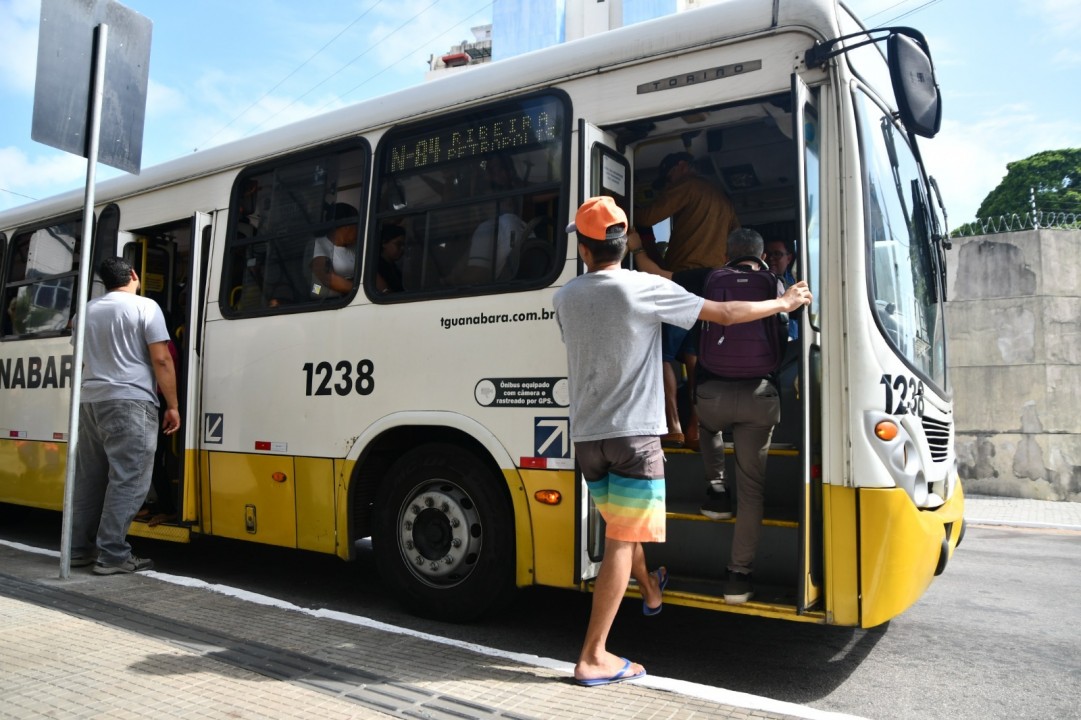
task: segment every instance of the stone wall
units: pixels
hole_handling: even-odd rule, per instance
[[[955,425],[960,473],[966,492],[1026,498],[1081,501],[1081,231],[1033,230],[954,239],[948,258],[947,324],[951,378],[955,401]]]

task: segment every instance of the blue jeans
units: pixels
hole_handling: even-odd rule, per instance
[[[153,402],[134,400],[110,400],[81,404],[73,504],[72,557],[97,555],[100,562],[109,565],[121,564],[131,556],[131,548],[126,539],[128,529],[146,497],[151,481],[158,434],[158,412]]]

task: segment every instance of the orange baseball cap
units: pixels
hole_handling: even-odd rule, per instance
[[[567,226],[566,232],[571,233],[576,232],[580,235],[593,240],[603,241],[621,238],[626,234],[628,223],[626,215],[610,196],[600,196],[590,198],[581,205],[576,214],[575,221]]]

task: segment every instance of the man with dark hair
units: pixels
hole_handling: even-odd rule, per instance
[[[553,304],[568,356],[571,432],[576,456],[592,497],[606,524],[604,558],[594,588],[593,606],[583,647],[573,673],[577,684],[595,686],[642,677],[647,671],[640,665],[606,651],[607,636],[632,575],[637,580],[646,616],[659,613],[668,576],[665,567],[649,573],[642,543],[665,541],[665,512],[664,457],[659,436],[665,429],[663,392],[659,365],[661,325],[665,322],[688,329],[700,318],[725,325],[752,320],[797,307],[810,300],[805,284],[797,284],[783,298],[772,301],[718,303],[695,296],[666,279],[623,269],[620,264],[627,247],[628,218],[611,197],[592,197],[581,206],[567,232],[578,234],[578,250],[588,272],[571,280],[555,294]]]
[[[334,204],[330,211],[330,218],[335,224],[325,236],[317,238],[314,243],[311,264],[313,280],[312,285],[312,295],[320,299],[341,297],[353,291],[353,277],[355,270],[355,251],[358,235],[358,211],[351,205],[339,202]]]
[[[778,239],[765,240],[765,258],[771,271],[785,282],[786,287],[795,282],[795,278],[791,271],[791,263],[795,259],[794,244],[790,241]]]
[[[128,262],[116,257],[104,259],[98,273],[108,293],[89,302],[80,323],[85,322],[83,368],[73,508],[72,567],[94,565],[93,573],[107,575],[152,569],[152,560],[135,557],[125,537],[150,487],[158,435],[158,389],[164,397],[167,407],[160,427],[167,436],[176,432],[180,426],[174,365],[168,349],[169,336],[162,311],[155,301],[138,295],[140,280]]]

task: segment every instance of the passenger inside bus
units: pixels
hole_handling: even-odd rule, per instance
[[[242,256],[238,264],[241,275],[241,283],[233,288],[230,304],[235,310],[252,311],[259,309],[264,303],[272,307],[278,303],[273,297],[264,299],[266,279],[267,244],[262,242],[250,242],[239,245],[237,253]],[[235,233],[237,239],[253,239],[258,235],[261,217],[257,212],[261,187],[258,177],[246,179],[239,195]]]
[[[522,245],[531,235],[531,229],[521,217],[521,198],[517,197],[496,200],[493,213],[489,214],[485,208],[486,217],[476,228],[472,234],[463,267],[456,274],[458,284],[474,284],[486,282],[512,280],[517,273],[519,256]],[[523,187],[523,183],[516,170],[513,157],[502,152],[490,157],[483,163],[485,192],[491,194],[498,194]]]
[[[327,235],[315,239],[310,266],[312,274],[312,295],[321,299],[339,297],[352,291],[355,266],[355,249],[358,235],[356,222],[338,224],[330,230]],[[331,212],[334,223],[359,217],[354,207],[346,203],[335,203]]]
[[[699,174],[693,156],[686,152],[674,152],[665,156],[660,164],[654,186],[659,192],[652,204],[635,208],[635,222],[651,227],[667,219],[671,219],[671,234],[662,264],[665,269],[675,272],[694,268],[719,267],[724,264],[726,256],[726,238],[739,224],[732,202],[719,187]],[[693,334],[666,324],[662,336],[662,348],[667,432],[661,443],[668,447],[687,447],[697,450],[698,432],[693,403],[689,404],[686,428],[681,422],[677,401],[678,383],[676,365],[679,360],[685,365],[688,382],[694,383],[696,348]]]
[[[795,276],[791,269],[795,257],[794,242],[781,239],[770,239],[765,241],[766,259],[771,271],[781,279],[787,288],[795,282]],[[789,340],[798,340],[798,319],[790,316],[789,325]]]
[[[381,244],[380,254],[377,265],[376,286],[377,292],[383,294],[399,292],[403,291],[403,280],[401,270],[398,264],[403,255],[406,238],[406,231],[403,226],[396,224],[388,224],[383,227],[380,234]]]

